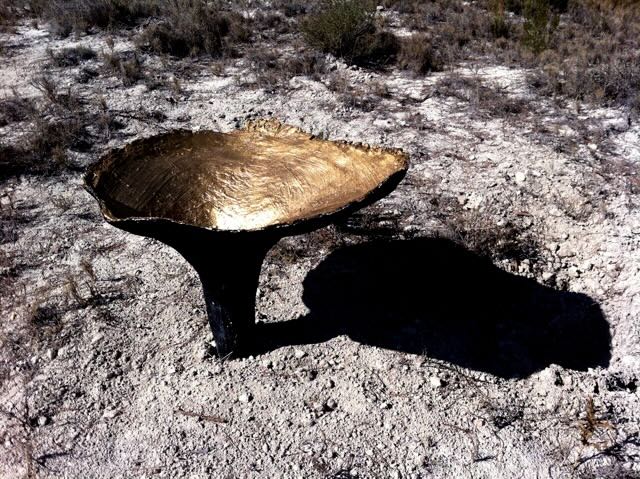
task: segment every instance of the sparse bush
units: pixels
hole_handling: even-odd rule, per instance
[[[12,97],[0,100],[0,127],[6,126],[7,124],[27,120],[35,111],[35,105],[31,99],[20,98],[15,92]]]
[[[324,52],[343,58],[348,63],[369,66],[378,66],[386,64],[393,60],[399,47],[397,38],[391,33],[381,30],[376,22],[375,4],[368,1],[348,0],[328,0],[320,11],[307,17],[302,25],[302,31],[308,43]]]
[[[295,0],[280,0],[280,1],[278,6],[285,16],[289,18],[299,16],[307,13],[307,7],[305,3],[301,1]]]
[[[223,11],[219,5],[209,3],[203,0],[171,0],[162,6],[162,21],[146,28],[138,40],[139,45],[144,46],[157,53],[166,53],[181,57],[206,53],[212,56],[220,56],[226,53],[232,53],[231,45],[235,42],[247,41],[250,37],[250,33],[247,29],[243,18],[237,14]]]
[[[317,52],[299,51],[292,55],[283,55],[272,49],[257,49],[252,51],[247,55],[253,70],[256,74],[257,85],[268,90],[274,90],[278,88],[286,88],[289,80],[296,76],[308,76],[318,81],[321,75],[326,72],[326,63],[325,56]]]
[[[95,28],[103,29],[108,27],[133,25],[142,18],[158,14],[159,2],[156,0],[53,0],[45,2],[36,2],[40,6],[34,10],[40,13],[45,18],[50,20],[56,31],[61,36],[67,36],[73,32],[85,32]]]
[[[122,80],[124,86],[130,86],[135,84],[140,80],[144,79],[145,75],[140,61],[138,55],[134,53],[127,56],[124,54],[113,52],[103,53],[104,66],[107,70]]]
[[[36,118],[32,129],[21,142],[25,146],[21,147],[0,144],[0,181],[4,181],[14,175],[27,174],[48,175],[57,173],[68,167],[67,154],[67,149],[87,150],[91,145],[87,131],[79,119],[52,120]]]
[[[551,11],[549,0],[524,0],[524,10],[523,8],[524,22],[523,28],[524,30],[523,43],[535,53],[539,53],[546,49],[549,45],[551,36],[558,25],[559,21],[559,17]]]
[[[490,25],[490,30],[494,38],[508,38],[510,35],[510,25],[505,16],[505,0],[492,0],[492,17]]]
[[[437,80],[435,94],[443,96],[454,97],[470,104],[491,117],[502,117],[518,115],[529,111],[529,105],[526,100],[519,98],[514,98],[505,92],[502,92],[484,84],[477,78],[463,76],[455,74],[452,74]]]
[[[54,66],[61,67],[67,67],[76,66],[85,61],[93,59],[96,57],[96,52],[88,46],[79,46],[75,47],[66,48],[56,52],[49,50],[48,53]]]
[[[402,40],[400,44],[400,50],[397,61],[400,68],[408,69],[418,74],[424,74],[435,71],[440,71],[442,68],[442,63],[434,49],[428,36],[423,34],[416,34]]]

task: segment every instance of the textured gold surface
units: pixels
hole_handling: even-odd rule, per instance
[[[249,124],[246,128],[229,133],[210,132],[178,132],[135,142],[106,156],[89,173],[87,181],[100,201],[104,216],[112,221],[136,218],[160,218],[215,230],[258,230],[270,226],[285,225],[334,212],[362,199],[391,176],[407,168],[407,156],[400,151],[316,139],[296,128],[284,125],[272,120],[261,120]]]

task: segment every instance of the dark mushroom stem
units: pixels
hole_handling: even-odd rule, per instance
[[[255,308],[256,294],[262,263],[269,249],[277,242],[278,238],[271,235],[249,232],[229,234],[205,230],[195,230],[188,228],[190,234],[173,237],[162,237],[158,238],[178,251],[193,267],[198,274],[201,281],[209,324],[215,340],[217,355],[222,358],[237,356],[250,351],[253,337],[251,332],[255,325]]]
[[[251,351],[253,336],[251,332],[255,325],[255,301],[261,267],[266,254],[282,236],[274,231],[221,232],[162,220],[153,219],[144,221],[122,221],[117,223],[118,227],[135,234],[154,238],[170,246],[180,253],[192,266],[199,276],[202,285],[208,320],[216,345],[217,355],[221,358],[238,356]]]
[[[255,324],[255,301],[261,267],[265,256],[272,244],[264,242],[251,243],[239,241],[226,245],[218,251],[205,252],[195,258],[190,254],[185,255],[199,275],[202,285],[209,324],[215,340],[218,357],[238,355],[250,351],[253,337],[251,332]]]

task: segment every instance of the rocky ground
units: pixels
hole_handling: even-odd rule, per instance
[[[539,98],[527,88],[526,70],[475,62],[419,79],[402,71],[372,72],[331,60],[329,72],[317,78],[293,77],[285,89],[270,90],[255,84],[246,59],[182,61],[142,57],[146,68],[163,82],[153,89],[143,82],[127,86],[116,76],[105,74],[79,84],[81,73],[101,68],[100,57],[72,67],[51,67],[49,53],[82,43],[98,51],[130,52],[134,46],[128,36],[102,33],[59,40],[45,28],[23,23],[13,32],[1,33],[0,96],[17,91],[47,109],[33,81],[45,71],[60,91],[71,91],[91,108],[100,103],[121,125],[102,143],[72,157],[74,165],[92,164],[106,149],[174,128],[232,130],[252,118],[273,117],[322,137],[402,148],[411,156],[411,169],[395,193],[340,224],[306,235],[284,239],[268,255],[261,274],[257,305],[261,345],[252,357],[222,361],[214,357],[198,279],[179,254],[158,242],[128,234],[106,224],[75,170],[59,176],[19,176],[0,185],[3,231],[0,247],[2,333],[0,407],[0,477],[422,478],[427,477],[637,477],[640,473],[640,407],[637,388],[640,371],[640,229],[639,190],[640,126],[623,111]],[[468,94],[467,89],[484,87],[524,108],[499,109]],[[0,127],[0,138],[19,142],[22,123]],[[350,85],[350,91],[334,88],[338,80]]]

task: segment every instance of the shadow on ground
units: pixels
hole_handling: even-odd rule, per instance
[[[505,272],[447,239],[417,239],[404,241],[381,241],[346,247],[332,253],[305,278],[303,299],[311,312],[305,316],[288,322],[259,324],[257,337],[263,351],[283,346],[323,342],[343,333],[359,343],[412,353],[421,353],[465,367],[508,378],[522,378],[553,363],[576,370],[608,365],[610,357],[610,331],[599,305],[586,295],[555,290],[528,279]]]

